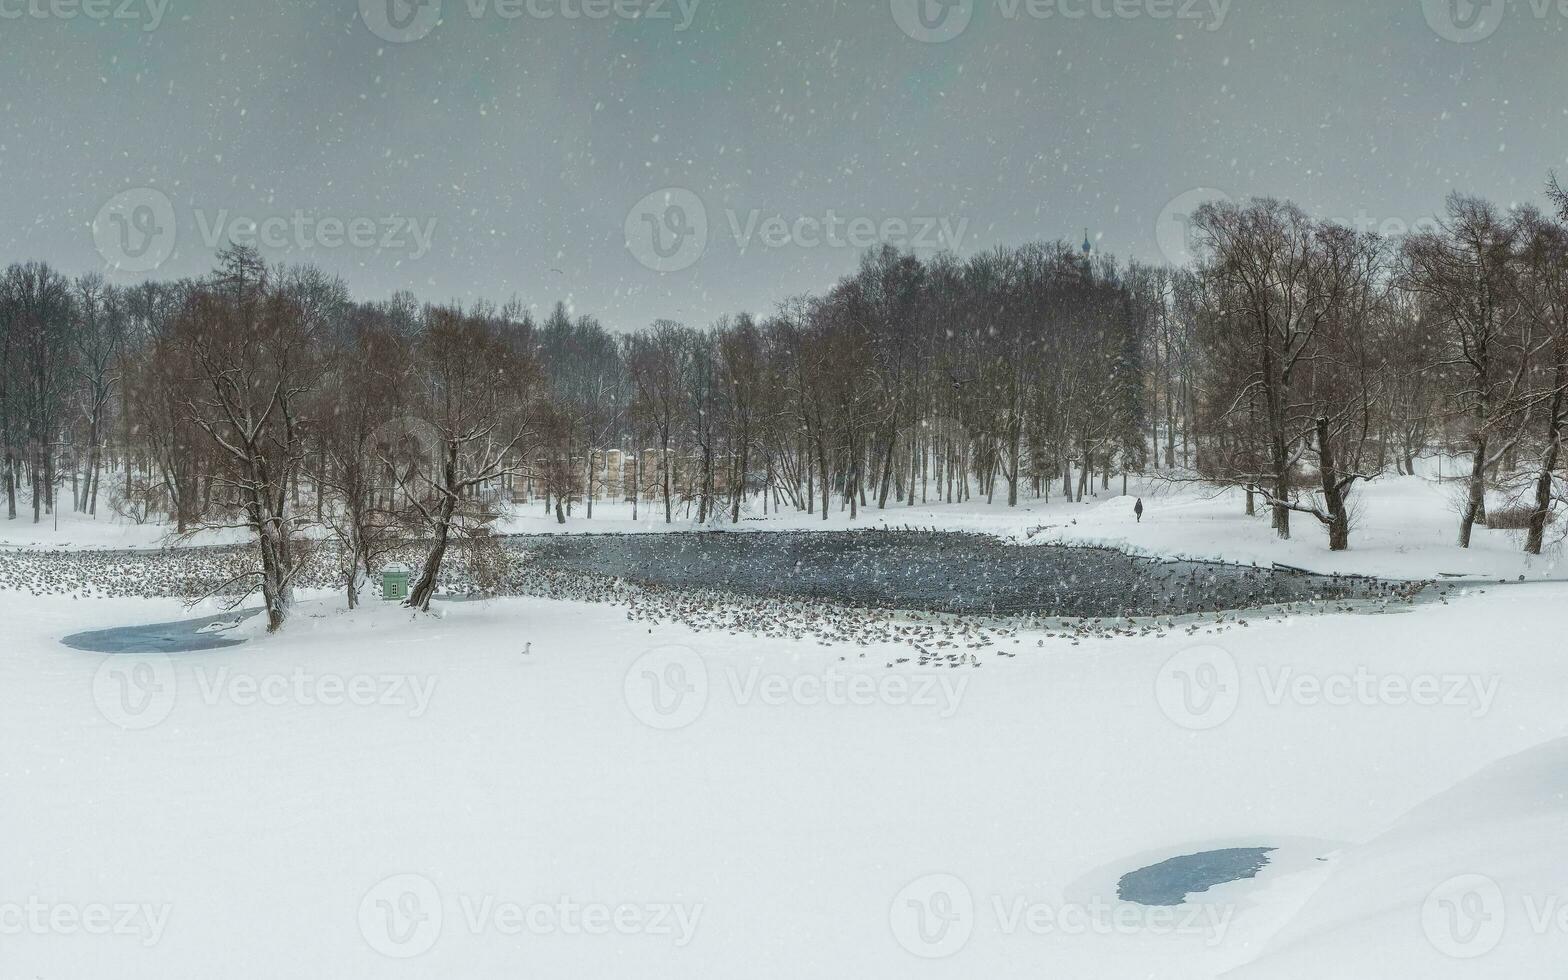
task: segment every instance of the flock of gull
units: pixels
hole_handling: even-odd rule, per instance
[[[1248,626],[1251,621],[1324,613],[1378,611],[1426,600],[1443,600],[1449,586],[1187,562],[1158,563],[1097,549],[1010,546],[985,537],[924,532],[846,532],[806,534],[761,532],[501,538],[499,574],[490,560],[482,589],[464,551],[450,552],[438,594],[453,597],[508,595],[619,605],[629,620],[649,625],[675,623],[700,631],[820,642],[864,659],[872,648],[903,648],[886,666],[979,667],[985,657],[1014,658],[1050,643],[1073,645],[1096,638],[1211,634]],[[193,601],[213,595],[243,601],[254,556],[248,548],[233,546],[134,551],[0,550],[0,589],[41,596],[100,597],[173,597]],[[341,590],[339,558],[331,544],[317,543],[297,581],[302,589]],[[419,554],[413,549],[395,558],[412,563]]]

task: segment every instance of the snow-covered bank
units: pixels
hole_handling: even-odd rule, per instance
[[[1335,870],[1256,962],[1229,975],[1241,980],[1279,980],[1333,976],[1351,978],[1537,977],[1549,975],[1553,965],[1568,961],[1568,846],[1563,837],[1568,821],[1568,739],[1558,739],[1493,764],[1413,810],[1382,835],[1338,858]]]
[[[14,519],[0,519],[0,549],[20,548],[58,550],[154,550],[167,547],[236,544],[249,540],[247,530],[242,527],[200,530],[181,536],[174,525],[155,521],[137,523],[114,514],[106,508],[97,517],[63,510],[57,515],[44,515],[40,522],[33,523],[30,509],[22,512]]]
[[[1129,481],[1129,496],[1120,496],[1120,482],[1081,503],[1024,499],[1015,507],[978,498],[959,504],[893,504],[862,509],[853,521],[846,510],[831,509],[828,520],[791,510],[763,515],[756,508],[737,525],[710,524],[726,530],[832,530],[913,526],[989,534],[1020,543],[1091,544],[1149,556],[1188,558],[1265,565],[1279,563],[1321,572],[1413,579],[1453,576],[1476,579],[1545,580],[1568,578],[1560,540],[1549,531],[1547,552],[1538,558],[1522,554],[1520,532],[1477,528],[1470,550],[1457,546],[1458,520],[1453,484],[1440,482],[1433,476],[1387,476],[1359,486],[1352,500],[1353,527],[1349,552],[1329,552],[1323,527],[1307,515],[1293,514],[1293,539],[1281,542],[1272,530],[1265,508],[1247,517],[1243,492],[1160,480]],[[665,525],[661,507],[642,507],[635,522],[627,505],[597,504],[592,521],[579,512],[562,525],[538,507],[515,509],[501,529],[511,533],[651,533],[694,530],[698,525],[688,519]],[[1133,509],[1140,496],[1146,509],[1140,522]]]
[[[1457,546],[1458,516],[1451,504],[1451,488],[1420,477],[1384,477],[1357,490],[1350,551],[1329,552],[1323,529],[1309,516],[1294,514],[1292,540],[1281,542],[1273,532],[1263,507],[1255,517],[1246,517],[1242,492],[1185,487],[1151,487],[1141,524],[1132,517],[1133,500],[1117,498],[1076,515],[1060,511],[1043,521],[1047,526],[1030,540],[1104,544],[1150,555],[1208,558],[1260,564],[1281,563],[1327,573],[1360,574],[1399,578],[1425,578],[1449,575],[1480,579],[1556,579],[1568,577],[1559,542],[1539,557],[1522,554],[1520,532],[1477,528],[1470,550]]]
[[[769,639],[628,621],[614,607],[527,599],[447,605],[438,619],[379,605],[351,615],[307,605],[285,634],[210,653],[142,661],[67,651],[57,639],[83,628],[181,618],[178,602],[0,595],[9,638],[0,665],[1,907],[12,908],[3,976],[335,976],[975,976],[1214,977],[1290,940],[1281,929],[1315,888],[1325,896],[1356,851],[1320,863],[1307,851],[1256,879],[1212,889],[1190,918],[1126,917],[1096,869],[1135,867],[1204,846],[1290,846],[1296,840],[1371,842],[1417,805],[1497,760],[1563,735],[1557,616],[1568,587],[1542,584],[1501,589],[1392,616],[1318,616],[1180,638],[1011,639],[1015,660],[983,649],[981,670],[884,668],[903,646]],[[1314,954],[1319,976],[1351,976],[1362,936],[1327,937]],[[91,906],[124,907],[126,930],[98,934],[64,924]],[[1545,976],[1561,959],[1520,965],[1509,976]],[[1527,861],[1541,841],[1522,837],[1516,842]],[[1471,826],[1456,807],[1449,833]]]

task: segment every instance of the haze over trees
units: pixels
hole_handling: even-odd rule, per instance
[[[1335,550],[1351,547],[1357,486],[1389,474],[1413,474],[1421,457],[1440,452],[1456,457],[1456,540],[1468,547],[1476,525],[1517,528],[1530,553],[1547,547],[1564,492],[1564,430],[1568,423],[1568,198],[1553,180],[1546,209],[1451,196],[1436,228],[1397,241],[1316,219],[1281,199],[1205,205],[1193,218],[1201,261],[1183,269],[1128,263],[1051,241],[961,256],[874,249],[827,291],[701,326],[662,321],[623,335],[558,303],[541,320],[521,301],[460,307],[423,303],[407,292],[379,302],[354,301],[342,283],[310,267],[270,267],[254,249],[227,246],[204,279],[119,286],[92,272],[73,279],[40,261],[17,262],[0,275],[0,464],[8,519],[43,522],[63,508],[95,516],[104,506],[133,521],[168,520],[181,534],[209,527],[244,527],[257,548],[253,580],[275,629],[287,619],[294,577],[315,540],[336,541],[350,604],[387,553],[413,541],[423,548],[411,602],[426,608],[453,545],[482,562],[496,521],[511,506],[537,506],[560,523],[614,501],[666,522],[732,523],[786,509],[815,517],[980,500],[997,507],[1121,492],[1128,474],[1232,488],[1284,538],[1309,518]]]

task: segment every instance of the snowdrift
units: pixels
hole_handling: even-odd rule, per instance
[[[1224,976],[1233,980],[1336,977],[1351,980],[1383,980],[1390,977],[1516,977],[1557,975],[1568,956],[1568,740],[1564,737],[1498,762],[1413,810],[1382,835],[1340,856],[1336,870],[1256,960]]]

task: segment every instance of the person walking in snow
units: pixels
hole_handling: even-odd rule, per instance
[[[1141,523],[1141,519],[1144,512],[1144,506],[1140,496],[1136,501],[1134,511],[1137,521],[1137,523]]]

